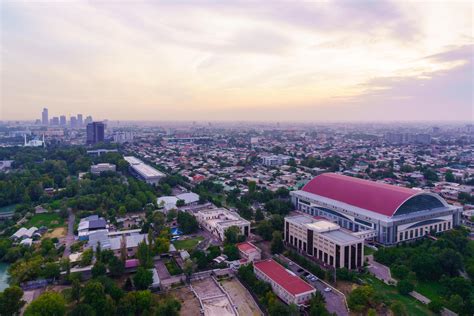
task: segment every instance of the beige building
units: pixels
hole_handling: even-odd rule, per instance
[[[302,213],[301,215],[289,216],[285,218],[284,240],[287,244],[325,264],[338,268],[345,267],[349,269],[355,269],[363,266],[363,261],[364,237],[352,232],[343,229],[338,225],[326,219],[310,216]]]
[[[242,218],[236,213],[223,208],[219,208],[217,209],[207,209],[198,211],[195,215],[197,220],[201,226],[222,240],[224,240],[225,236],[224,234],[227,229],[233,226],[235,226],[239,228],[242,235],[248,236],[250,231],[250,222]]]

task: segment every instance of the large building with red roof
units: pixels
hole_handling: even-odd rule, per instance
[[[307,283],[290,271],[286,269],[275,261],[271,259],[264,260],[254,263],[254,272],[257,278],[270,284],[274,293],[287,304],[306,305],[317,290],[314,287]]]
[[[356,232],[363,231],[375,231],[375,241],[384,244],[394,244],[404,241],[419,238],[433,231],[438,232],[448,230],[460,224],[461,207],[449,205],[443,198],[436,194],[430,192],[402,187],[331,173],[325,173],[315,177],[300,190],[291,192],[292,201],[297,209],[314,216],[322,216],[334,221],[342,227]]]

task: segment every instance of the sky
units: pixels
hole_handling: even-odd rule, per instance
[[[309,2],[287,1],[70,1],[0,1],[0,120],[27,120],[39,118],[43,107],[47,107],[51,116],[83,114],[99,119],[160,121],[165,120],[333,121],[474,121],[474,48],[473,1],[362,1],[356,0]]]

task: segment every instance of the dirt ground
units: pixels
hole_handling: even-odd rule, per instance
[[[337,285],[336,288],[347,296],[356,287],[353,283],[345,281],[337,281]]]
[[[55,228],[52,232],[47,232],[44,236],[44,237],[53,238],[60,238],[66,236],[66,228],[64,227],[57,227],[59,228]]]
[[[168,292],[169,294],[173,296],[180,301],[181,305],[180,316],[193,316],[200,315],[200,310],[201,308],[198,299],[190,289],[189,287],[183,287],[178,289],[174,289]]]
[[[237,308],[239,315],[248,315],[259,316],[263,315],[255,302],[253,298],[243,285],[236,279],[226,280],[222,281],[222,285],[229,295]]]

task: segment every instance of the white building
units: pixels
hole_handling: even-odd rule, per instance
[[[291,158],[290,156],[282,155],[271,155],[267,156],[264,156],[260,159],[262,159],[262,164],[263,164],[267,166],[278,166],[287,164]]]
[[[105,163],[98,163],[100,164],[93,165],[91,166],[90,171],[92,174],[98,175],[103,172],[110,171],[115,172],[116,170],[116,166],[115,164]]]
[[[200,225],[207,230],[222,240],[226,239],[225,238],[224,234],[227,229],[233,226],[235,226],[239,228],[242,235],[248,236],[250,232],[250,222],[242,218],[236,213],[223,208],[217,209],[207,209],[198,211],[195,215]]]
[[[150,166],[146,164],[138,158],[131,156],[124,156],[124,158],[130,165],[130,171],[138,178],[150,184],[157,184],[161,179],[165,177],[165,174]]]
[[[286,269],[272,259],[268,259],[254,263],[254,272],[257,278],[270,284],[274,293],[287,304],[295,304],[299,306],[307,305],[309,301],[316,292],[315,288],[301,279],[292,272]]]

